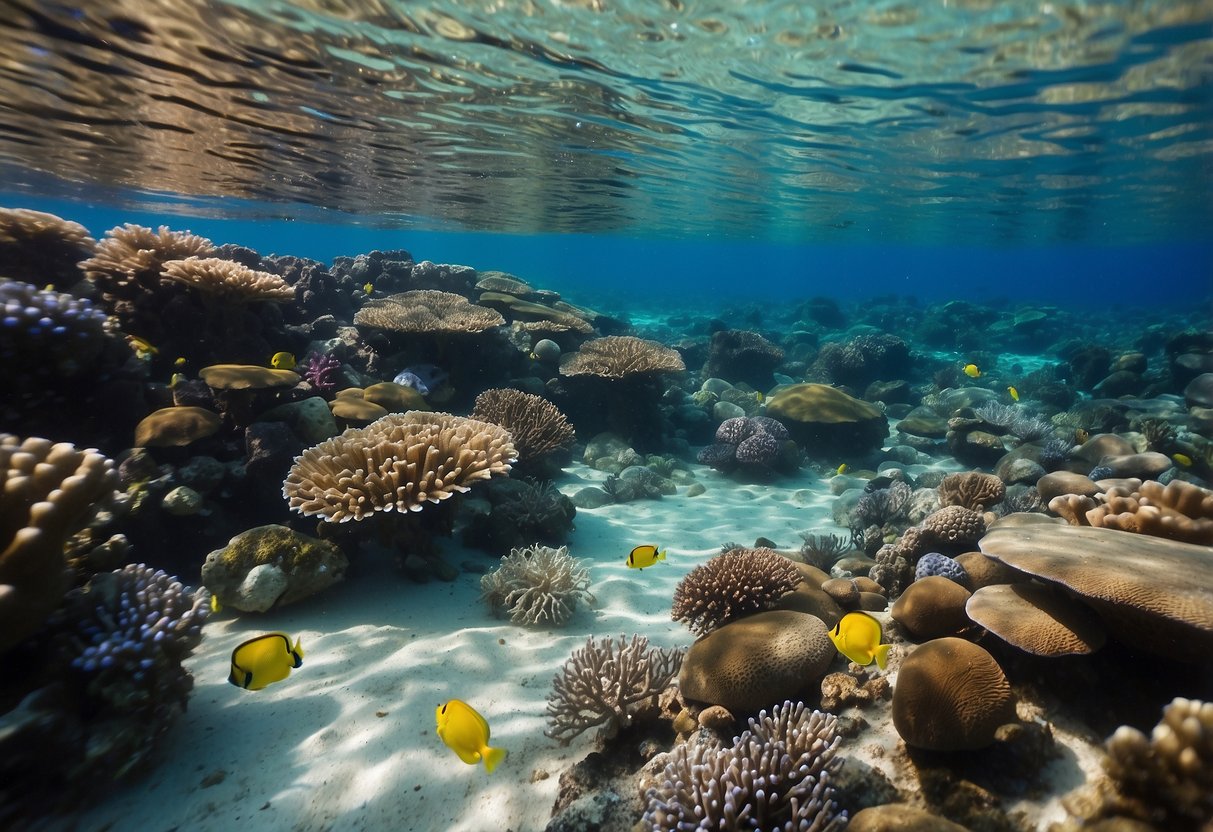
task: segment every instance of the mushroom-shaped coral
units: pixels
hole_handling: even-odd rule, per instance
[[[973,471],[949,474],[943,478],[938,488],[940,504],[944,506],[960,506],[975,511],[983,511],[1002,501],[1006,494],[1006,485],[996,475]]]
[[[758,613],[725,624],[696,641],[688,651],[679,677],[679,689],[690,700],[722,706],[735,713],[751,713],[787,698],[799,698],[818,686],[836,653],[826,625],[818,616],[793,611],[777,610]]]
[[[1010,686],[1002,670],[990,654],[979,646],[959,638],[948,637],[927,642],[917,647],[902,661],[893,695],[892,712],[894,726],[907,745],[918,748],[941,751],[967,750],[983,748],[993,743],[998,726],[1016,721],[1015,701]]]
[[[504,318],[494,310],[473,304],[463,295],[432,289],[418,289],[372,300],[363,306],[354,316],[354,324],[397,332],[442,334],[479,333],[504,324]]]
[[[536,545],[523,548],[516,548],[501,559],[501,565],[481,578],[481,598],[489,603],[494,611],[505,610],[513,623],[529,625],[549,624],[562,627],[574,614],[578,600],[592,601],[593,597],[588,591],[590,574],[582,562],[570,556],[567,547],[554,548]]]
[[[700,741],[681,744],[666,756],[664,768],[657,775],[657,784],[646,791],[647,808],[639,827],[652,832],[667,830],[748,829],[835,832],[845,827],[848,818],[832,799],[831,777],[842,763],[835,755],[840,741],[835,716],[806,708],[802,702],[785,701],[749,720],[749,727],[728,748]]]
[[[1206,828],[1213,816],[1213,703],[1177,697],[1164,708],[1162,719],[1148,736],[1131,726],[1120,726],[1106,742],[1107,756],[1103,765],[1123,793],[1140,801],[1144,818],[1162,829]]]
[[[49,281],[69,285],[80,279],[77,263],[91,255],[96,243],[84,226],[49,213],[25,209],[0,208],[0,275],[40,285]]]
[[[673,596],[671,614],[672,620],[685,622],[694,633],[702,635],[730,620],[743,615],[772,608],[779,599],[796,588],[802,582],[802,576],[795,563],[769,548],[734,548],[695,568],[678,583]]]
[[[593,636],[566,661],[560,673],[554,677],[546,708],[549,727],[544,733],[564,745],[589,728],[603,725],[602,734],[608,738],[631,724],[637,712],[647,703],[653,703],[678,672],[683,656],[683,650],[650,648],[647,638],[635,634],[629,642],[622,634],[616,643],[610,636],[597,643]]]
[[[767,414],[783,423],[797,442],[811,453],[834,459],[840,457],[859,457],[880,446],[888,434],[887,417],[874,405],[852,397],[840,390],[823,384],[801,383],[779,387],[767,401]]]
[[[307,516],[318,515],[329,522],[357,521],[378,511],[420,511],[426,502],[436,503],[468,489],[470,485],[495,475],[508,473],[517,454],[507,431],[499,426],[447,414],[410,411],[403,414],[390,414],[363,428],[353,428],[308,449],[296,458],[282,489],[291,509]]]
[[[991,585],[977,590],[966,602],[965,609],[970,619],[1004,641],[1029,653],[1048,657],[1088,654],[1100,648],[1106,642],[1106,632],[1094,611],[1052,587],[1037,583],[1022,582],[1014,584]]]
[[[159,447],[182,446],[214,434],[220,428],[222,420],[217,414],[204,408],[191,406],[175,406],[157,410],[145,417],[136,427],[134,437],[134,447]]]
[[[484,391],[477,396],[471,418],[500,425],[509,431],[517,449],[520,464],[532,463],[546,456],[566,451],[574,443],[575,431],[565,416],[554,404],[539,396],[512,389],[496,388]]]
[[[93,450],[77,450],[73,445],[36,438],[23,439],[0,433],[0,495],[0,651],[6,650],[36,630],[61,600],[66,589],[64,546],[92,507],[112,494],[118,479],[111,460]]]
[[[120,301],[134,301],[144,294],[155,293],[159,288],[164,263],[194,257],[209,257],[216,251],[210,240],[184,232],[175,232],[162,225],[158,231],[132,224],[110,229],[97,247],[93,256],[79,265],[86,276],[97,288],[107,306],[123,320],[124,328],[134,310],[120,305]]]
[[[164,264],[162,276],[167,281],[174,282],[217,300],[235,303],[246,303],[258,301],[287,302],[294,298],[295,290],[280,277],[271,273],[256,271],[234,261],[213,257],[193,257],[169,261]]]

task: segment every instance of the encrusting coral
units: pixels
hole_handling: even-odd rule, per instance
[[[365,427],[348,429],[338,436],[310,447],[297,457],[282,487],[291,509],[305,516],[318,515],[330,523],[360,520],[378,511],[420,511],[426,502],[435,503],[467,490],[471,484],[495,475],[508,473],[517,455],[508,432],[500,426],[448,414],[410,411],[402,414],[390,414]]]
[[[672,620],[685,622],[696,635],[706,634],[726,622],[742,615],[772,608],[779,599],[796,588],[804,578],[792,561],[767,548],[735,548],[715,557],[691,571],[678,583],[673,596],[671,614]]]
[[[593,602],[593,597],[588,591],[590,574],[582,562],[570,556],[567,547],[554,548],[536,545],[530,547],[513,549],[510,554],[503,557],[499,566],[481,578],[482,599],[487,601],[494,610],[505,609],[513,623],[529,625],[549,624],[563,626],[574,614],[578,600]]]
[[[639,828],[660,832],[664,830],[796,830],[806,832],[835,832],[846,827],[847,815],[832,799],[833,789],[829,782],[843,761],[836,756],[840,740],[835,716],[806,708],[803,703],[787,701],[749,720],[749,728],[726,747],[703,741],[682,744],[664,756],[664,769],[657,775],[658,783],[646,791],[647,807]]]
[[[636,714],[647,701],[653,703],[679,671],[684,652],[678,649],[649,648],[647,638],[634,634],[630,642],[621,634],[617,644],[610,636],[597,643],[593,636],[565,662],[561,672],[553,680],[553,687],[547,698],[546,710],[549,724],[545,734],[565,745],[573,738],[594,726],[604,725],[602,733],[607,739],[631,724]]]
[[[1144,819],[1163,828],[1206,828],[1213,819],[1213,703],[1177,697],[1164,708],[1162,718],[1149,736],[1130,726],[1120,726],[1106,742],[1105,768],[1124,795],[1136,801],[1135,809]]]
[[[97,452],[38,438],[21,439],[7,434],[0,434],[0,547],[0,651],[8,649],[36,630],[59,603],[66,589],[64,547],[69,537],[77,531],[89,509],[113,492],[118,480],[112,461]]]

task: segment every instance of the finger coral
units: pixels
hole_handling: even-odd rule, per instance
[[[640,827],[647,830],[802,830],[806,832],[833,832],[846,828],[847,816],[832,799],[831,779],[843,762],[836,754],[840,742],[835,716],[809,709],[802,703],[785,702],[749,720],[749,727],[728,748],[701,742],[680,745],[668,754],[657,785],[646,790],[647,807]]]
[[[674,592],[671,614],[672,620],[685,622],[694,633],[702,635],[738,616],[771,608],[778,599],[795,589],[802,582],[802,575],[793,562],[768,548],[735,548],[715,557],[691,571],[679,583]]]
[[[499,566],[481,578],[481,598],[487,601],[494,610],[505,610],[514,624],[537,625],[549,623],[555,626],[563,626],[574,614],[578,600],[592,602],[593,597],[588,591],[590,574],[582,562],[570,556],[567,547],[554,548],[536,545],[530,547],[513,549],[510,554],[503,557]]]
[[[458,492],[467,492],[471,484],[498,474],[507,474],[517,455],[508,432],[501,426],[448,414],[411,411],[403,414],[390,414],[363,428],[353,428],[306,450],[296,458],[282,489],[291,509],[305,516],[319,515],[328,522],[358,521],[377,511],[420,511],[426,502],[436,503]]]
[[[602,735],[609,737],[631,724],[635,714],[645,702],[653,702],[679,671],[684,651],[676,649],[649,648],[647,638],[634,634],[630,642],[621,634],[617,644],[610,636],[597,643],[592,637],[566,661],[560,674],[554,677],[546,708],[549,726],[545,734],[565,745],[572,739],[592,727],[603,725]]]
[[[1071,525],[1109,528],[1205,545],[1213,544],[1213,492],[1182,480],[1173,480],[1166,485],[1154,480],[1142,482],[1131,480],[1129,486],[1115,486],[1094,498],[1071,494],[1055,496],[1049,503],[1050,510],[1066,519]]]

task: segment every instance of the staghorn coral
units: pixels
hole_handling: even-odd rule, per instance
[[[952,473],[944,477],[938,488],[940,504],[944,506],[959,506],[976,511],[983,511],[1002,501],[1006,494],[1005,484],[996,475],[978,472]]]
[[[620,379],[639,374],[651,374],[685,371],[685,365],[680,355],[674,350],[653,341],[630,336],[607,336],[588,341],[576,352],[562,356],[560,362],[560,374],[567,376],[591,375],[609,379]]]
[[[742,830],[751,829],[812,832],[835,832],[846,827],[847,815],[833,801],[830,779],[843,761],[835,756],[840,742],[835,716],[806,708],[805,704],[787,701],[749,720],[749,727],[728,748],[705,742],[684,743],[665,756],[665,767],[658,775],[658,784],[646,791],[647,806],[640,827],[649,830]]]
[[[112,461],[93,450],[77,450],[73,445],[36,438],[21,439],[0,433],[0,547],[0,649],[1,653],[35,631],[60,602],[66,589],[64,546],[92,508],[113,494],[118,479]]]
[[[1206,828],[1213,818],[1213,703],[1176,697],[1163,711],[1162,718],[1149,737],[1131,726],[1120,726],[1106,742],[1105,768],[1123,794],[1138,802],[1136,808],[1142,818],[1162,828]]]
[[[1184,542],[1208,545],[1213,544],[1213,492],[1182,480],[1173,480],[1166,485],[1154,480],[1144,481],[1130,480],[1128,485],[1112,487],[1098,496],[1098,503],[1092,498],[1074,494],[1060,495],[1049,501],[1049,509],[1067,520],[1071,525],[1102,527],[1172,539]]]
[[[510,554],[503,557],[499,566],[481,578],[481,597],[496,611],[504,609],[514,624],[539,625],[545,622],[562,627],[574,614],[578,599],[593,602],[593,596],[588,592],[589,574],[582,562],[569,556],[567,546],[556,549],[539,545],[513,549]]]
[[[597,644],[591,635],[585,646],[575,651],[554,679],[546,708],[549,726],[544,734],[566,745],[573,738],[594,726],[603,725],[602,735],[608,739],[630,724],[644,703],[654,701],[679,671],[684,653],[681,649],[649,648],[647,638],[634,634],[630,643],[622,634],[617,643],[609,636]]]
[[[193,257],[169,261],[164,264],[162,276],[165,280],[177,283],[216,300],[235,303],[247,303],[259,301],[286,302],[294,299],[296,291],[279,276],[266,272],[256,271],[234,261],[213,257]]]
[[[565,451],[573,444],[575,437],[574,429],[565,416],[555,405],[540,396],[512,389],[495,388],[479,393],[469,417],[502,426],[509,432],[517,449],[520,462],[528,462],[550,454]]]
[[[328,522],[359,520],[377,511],[420,511],[426,502],[436,503],[468,489],[471,484],[495,475],[508,473],[517,454],[507,431],[499,426],[448,414],[411,411],[401,414],[390,414],[365,427],[348,429],[338,436],[315,445],[297,457],[283,485],[283,494],[292,509],[306,516],[318,515]]]
[[[494,310],[472,304],[465,296],[434,289],[418,289],[375,299],[365,304],[354,316],[355,325],[406,333],[479,333],[505,324],[504,318]]]
[[[802,582],[802,576],[794,563],[770,549],[761,548],[734,548],[715,557],[691,571],[678,583],[673,596],[671,614],[672,620],[685,622],[696,635],[703,635],[738,616],[771,608],[778,599],[795,589]]]
[[[41,285],[51,281],[70,285],[79,279],[77,264],[91,254],[96,243],[84,226],[48,213],[26,209],[0,208],[0,275]]]

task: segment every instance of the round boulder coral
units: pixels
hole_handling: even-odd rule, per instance
[[[835,654],[825,622],[815,616],[797,612],[779,610],[755,614],[720,627],[694,643],[686,654],[679,678],[680,691],[688,699],[722,706],[734,713],[752,713],[786,699],[800,700],[807,691],[817,688]]]
[[[923,749],[942,751],[974,750],[992,745],[998,726],[1016,721],[1015,701],[1008,682],[1001,668],[985,649],[962,639],[949,637],[926,642],[913,651],[902,663],[893,695],[892,712],[894,726],[907,745]]]

